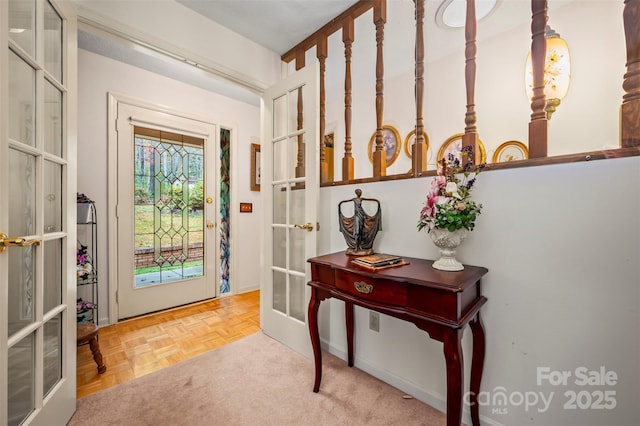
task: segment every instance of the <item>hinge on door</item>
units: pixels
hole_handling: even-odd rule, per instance
[[[321,223],[317,222],[316,231],[320,231],[320,224]]]
[[[117,303],[119,303],[118,294],[118,290],[116,290],[115,295],[116,304]]]

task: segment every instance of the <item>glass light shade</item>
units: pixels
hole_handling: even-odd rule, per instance
[[[569,49],[565,40],[552,30],[548,29],[546,37],[546,55],[543,78],[545,99],[555,99],[562,100],[566,95],[568,91],[571,77],[571,67]],[[529,52],[526,63],[525,72],[525,76],[526,88],[528,99],[533,98],[533,81],[531,52]]]
[[[465,26],[466,18],[466,0],[444,0],[438,8],[436,15],[436,23],[442,26],[452,28],[461,28]],[[476,20],[479,21],[487,16],[493,11],[497,4],[497,0],[476,0],[475,4],[476,12]]]

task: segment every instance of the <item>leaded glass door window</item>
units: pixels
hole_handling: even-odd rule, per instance
[[[204,150],[204,139],[138,127],[134,127],[135,147],[135,252],[136,260],[135,287],[159,284],[203,275],[204,243],[204,170],[203,166]]]

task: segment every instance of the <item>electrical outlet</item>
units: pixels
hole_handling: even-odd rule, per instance
[[[369,311],[369,328],[374,331],[379,332],[379,312]]]

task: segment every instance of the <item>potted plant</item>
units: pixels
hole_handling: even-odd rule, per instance
[[[481,214],[482,205],[471,199],[471,191],[475,183],[477,175],[486,167],[484,163],[474,169],[472,159],[471,146],[466,146],[456,153],[450,153],[440,161],[437,174],[431,182],[424,206],[421,210],[417,226],[419,231],[426,229],[435,245],[439,248],[441,257],[433,263],[433,268],[449,271],[458,271],[465,268],[455,257],[456,249],[466,237],[467,232],[474,230],[476,218]]]

